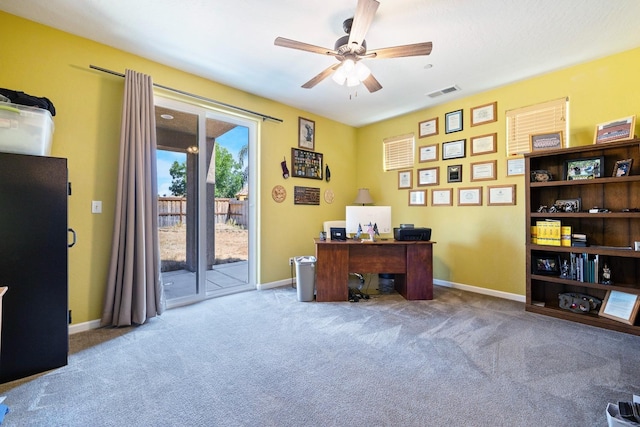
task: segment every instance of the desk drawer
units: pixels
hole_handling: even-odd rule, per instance
[[[377,244],[373,243],[363,243],[359,245],[351,245],[349,249],[349,272],[375,273],[406,273],[406,247],[403,245]]]

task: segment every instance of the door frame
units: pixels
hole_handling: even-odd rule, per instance
[[[198,115],[198,145],[199,153],[207,153],[206,144],[206,119],[212,119],[227,122],[248,128],[248,158],[249,174],[248,183],[250,191],[249,204],[248,249],[248,289],[257,289],[258,243],[258,216],[259,196],[260,192],[258,188],[259,164],[258,144],[260,127],[260,120],[251,116],[246,116],[221,110],[202,103],[196,103],[161,95],[155,94],[154,104],[163,107]],[[198,264],[196,294],[167,301],[167,309],[177,307],[208,299],[206,288],[206,268],[207,264],[206,253],[206,239],[198,238],[197,244],[198,250]],[[205,230],[207,210],[206,201],[207,155],[198,155],[197,216],[198,230]]]

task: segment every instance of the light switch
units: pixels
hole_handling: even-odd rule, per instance
[[[102,201],[92,201],[92,213],[97,214],[102,213]]]

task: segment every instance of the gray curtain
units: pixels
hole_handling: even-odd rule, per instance
[[[162,313],[164,306],[163,290],[160,273],[160,260],[158,236],[156,162],[156,135],[152,77],[126,69],[120,147],[120,154],[112,251],[101,324],[115,326],[143,324],[146,320]]]

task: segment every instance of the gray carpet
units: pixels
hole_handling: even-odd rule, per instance
[[[70,365],[24,381],[0,385],[10,411],[2,426],[12,426],[514,426],[606,426],[605,410],[607,402],[630,399],[632,393],[640,394],[640,337],[589,327],[524,312],[523,304],[436,286],[434,300],[409,302],[397,295],[386,295],[355,303],[297,302],[295,289],[288,288],[240,293],[169,311],[138,328],[93,330],[71,336]]]

